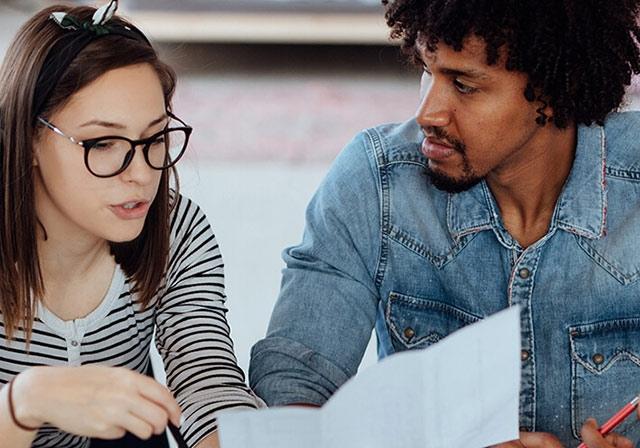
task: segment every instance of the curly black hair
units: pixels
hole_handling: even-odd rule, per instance
[[[603,123],[606,115],[619,107],[633,74],[640,73],[640,63],[638,15],[640,0],[381,0],[386,8],[386,20],[391,30],[391,38],[402,38],[402,49],[410,58],[414,58],[416,41],[426,44],[428,51],[434,51],[440,41],[458,51],[462,50],[466,38],[473,35],[483,39],[486,44],[487,65],[495,65],[505,51],[505,69],[525,73],[528,77],[528,85],[523,93],[528,100],[542,102],[537,122],[543,126],[548,120],[542,111],[547,104],[553,109],[553,123],[559,128],[566,128],[570,123],[581,124]]]

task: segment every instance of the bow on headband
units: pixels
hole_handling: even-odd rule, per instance
[[[50,15],[50,18],[56,22],[62,28],[76,31],[83,30],[92,32],[98,35],[108,34],[110,30],[105,24],[113,17],[118,7],[118,0],[111,0],[108,4],[104,5],[95,11],[91,21],[81,22],[76,18],[66,13],[60,12],[55,12]]]
[[[54,12],[49,17],[61,28],[68,31],[54,46],[49,52],[38,77],[34,94],[33,105],[34,124],[37,116],[41,113],[52,93],[68,67],[83,48],[95,40],[107,36],[119,35],[129,39],[137,40],[151,46],[145,35],[134,26],[117,22],[107,23],[113,18],[118,6],[118,0],[111,0],[109,3],[97,9],[90,20],[82,21],[73,15],[62,12]]]

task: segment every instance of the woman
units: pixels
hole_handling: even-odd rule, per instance
[[[8,51],[0,75],[1,166],[0,297],[0,384],[6,384],[0,391],[0,447],[87,447],[91,438],[117,439],[127,432],[144,439],[164,431],[169,421],[179,427],[189,446],[217,447],[215,411],[233,407],[256,407],[258,401],[244,383],[244,375],[236,363],[225,315],[222,262],[215,238],[203,213],[196,205],[169,188],[172,169],[185,150],[192,129],[170,112],[175,82],[174,72],[161,61],[141,31],[114,15],[116,0],[101,8],[53,6],[36,14],[22,27]],[[167,372],[168,389],[148,377],[149,349],[153,333]]]

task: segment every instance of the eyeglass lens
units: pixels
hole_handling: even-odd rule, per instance
[[[108,176],[121,171],[123,167],[129,164],[131,159],[134,155],[132,144],[127,140],[119,138],[111,138],[107,139],[101,139],[93,143],[88,152],[87,163],[90,171],[99,176]],[[147,144],[147,161],[154,169],[163,169],[173,165],[183,153],[187,140],[187,132],[182,129],[169,129]]]

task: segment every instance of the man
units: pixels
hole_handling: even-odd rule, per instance
[[[303,243],[286,251],[282,288],[266,338],[253,347],[250,379],[255,391],[271,405],[303,404],[322,405],[357,369],[374,326],[377,334],[379,356],[428,346],[461,327],[517,303],[522,307],[522,380],[520,400],[521,439],[505,445],[514,447],[575,446],[582,439],[592,447],[630,446],[640,440],[640,425],[632,417],[616,429],[621,434],[602,439],[591,416],[601,423],[639,392],[640,370],[640,116],[635,113],[616,113],[633,73],[640,72],[637,17],[640,1],[536,0],[386,0],[386,17],[393,36],[402,38],[403,48],[426,72],[429,83],[415,118],[401,125],[388,125],[364,131],[344,149],[309,205]]]

